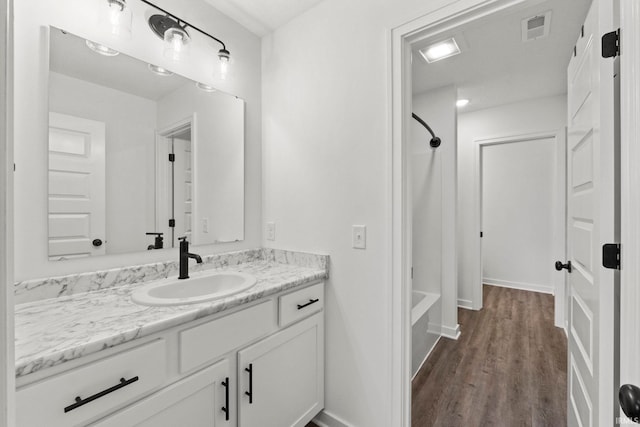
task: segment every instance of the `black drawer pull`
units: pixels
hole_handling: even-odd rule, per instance
[[[249,367],[244,370],[249,373],[249,391],[245,391],[245,396],[246,394],[249,398],[249,404],[252,404],[253,396],[253,388],[252,384],[253,380],[253,369],[252,364],[249,364]]]
[[[298,304],[297,306],[298,310],[299,310],[315,303],[319,301],[319,299],[310,299],[308,303],[302,305]]]
[[[64,408],[64,412],[66,413],[73,410],[104,396],[124,387],[135,382],[139,380],[138,375],[128,380],[121,378],[120,383],[114,386],[104,390],[85,399],[82,399],[79,395],[75,399],[75,403]]]
[[[228,421],[230,416],[229,412],[229,377],[226,377],[224,381],[220,384],[225,387],[225,406],[221,408],[222,410],[225,414],[225,420]]]

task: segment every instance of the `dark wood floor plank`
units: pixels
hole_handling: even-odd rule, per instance
[[[459,309],[459,318],[462,334],[458,341],[442,338],[412,383],[412,427],[515,426],[547,426],[560,427],[566,425],[566,374],[567,346],[564,331],[553,326],[553,297],[549,295],[489,286],[484,286],[484,308],[480,311]]]

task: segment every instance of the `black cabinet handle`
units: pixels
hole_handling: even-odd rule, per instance
[[[619,393],[619,399],[620,405],[625,415],[631,420],[637,423],[640,418],[640,389],[636,386],[628,384],[620,386]]]
[[[98,247],[102,246],[103,243],[101,239],[95,239],[92,241],[92,245],[96,247]]]
[[[315,303],[319,301],[319,299],[310,299],[308,303],[302,305],[298,304],[297,306],[298,310],[299,310]]]
[[[252,364],[249,364],[249,367],[244,370],[249,373],[249,391],[245,391],[245,396],[246,394],[249,398],[249,403],[252,404],[253,396],[253,389],[252,385],[253,375],[253,369]]]
[[[139,380],[138,375],[128,380],[121,378],[120,383],[114,386],[102,391],[87,398],[83,400],[79,395],[75,399],[75,403],[64,408],[64,412],[66,413],[73,410],[104,396],[124,387],[133,383]]]
[[[224,413],[225,411],[225,420],[228,421],[230,416],[229,413],[229,377],[226,377],[224,381],[220,384],[225,387],[225,406],[221,408]]]
[[[555,264],[555,268],[557,271],[561,271],[563,269],[567,269],[567,270],[570,274],[572,271],[572,266],[571,261],[569,261],[565,264],[564,264],[560,261],[556,261]]]

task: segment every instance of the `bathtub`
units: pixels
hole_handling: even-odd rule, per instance
[[[412,332],[412,377],[416,375],[422,365],[426,360],[429,354],[435,346],[440,336],[441,313],[439,304],[437,304],[441,295],[414,290],[412,292],[412,308],[411,312]]]

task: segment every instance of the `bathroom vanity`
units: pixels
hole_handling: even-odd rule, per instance
[[[322,265],[301,266],[275,260],[296,259],[295,255],[257,250],[262,255],[234,265],[216,255],[217,261],[205,257],[205,268],[216,262],[220,271],[238,271],[256,276],[257,283],[250,289],[221,299],[197,304],[159,307],[140,306],[131,300],[131,293],[142,286],[139,282],[20,304],[16,307],[17,425],[21,427],[58,426],[244,426],[304,426],[324,407],[324,280],[328,275],[326,259]]]

